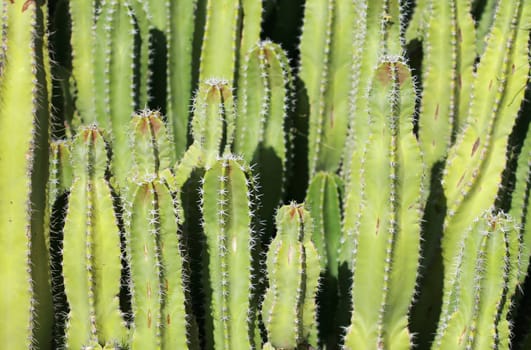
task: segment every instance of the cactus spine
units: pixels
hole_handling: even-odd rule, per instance
[[[268,335],[268,345],[276,349],[295,349],[300,345],[309,345],[317,349],[316,300],[320,270],[319,255],[311,240],[313,232],[312,221],[309,212],[305,210],[303,206],[292,203],[291,205],[282,207],[278,210],[276,218],[277,228],[277,236],[273,239],[267,254],[267,272],[269,283],[262,306],[262,316]]]
[[[120,236],[114,211],[111,190],[104,176],[107,166],[107,157],[105,144],[100,131],[92,126],[80,130],[74,141],[72,153],[73,181],[68,200],[68,208],[65,220],[63,250],[63,272],[65,291],[70,310],[66,327],[66,347],[76,349],[97,344],[110,345],[120,345],[126,342],[126,332],[119,305],[118,295],[120,288],[121,265]]]
[[[253,287],[252,280],[253,253],[256,237],[252,224],[252,199],[251,190],[253,186],[249,168],[240,161],[230,156],[225,156],[212,164],[205,174],[201,194],[204,233],[206,237],[206,248],[208,255],[208,271],[205,277],[210,286],[207,298],[211,329],[207,329],[207,347],[218,349],[250,349],[259,344],[254,344],[254,321],[256,305],[251,305]]]
[[[357,176],[360,182],[361,197],[352,203],[359,203],[357,208],[351,207],[345,212],[344,239],[355,243],[351,252],[347,242],[342,241],[340,261],[347,261],[344,254],[351,254],[349,264],[353,272],[352,301],[352,319],[345,338],[345,349],[396,347],[403,350],[411,346],[411,338],[407,326],[408,312],[415,285],[419,256],[423,169],[419,146],[413,133],[412,117],[414,110],[415,92],[408,67],[401,60],[391,59],[381,63],[375,73],[369,100],[369,136],[357,162],[362,165]],[[347,192],[347,205],[357,193]]]

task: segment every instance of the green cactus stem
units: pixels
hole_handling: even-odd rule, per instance
[[[83,122],[88,123],[95,122],[97,119],[95,97],[96,92],[95,81],[95,54],[94,49],[97,43],[93,30],[95,22],[96,10],[96,0],[73,0],[69,2],[69,9],[71,21],[72,69],[72,75],[75,86],[76,96],[76,108],[80,118]]]
[[[47,6],[40,1],[2,1],[1,8],[2,26],[0,64],[0,173],[0,239],[4,252],[1,259],[1,272],[7,287],[0,298],[0,311],[4,316],[1,323],[0,340],[4,347],[17,349],[50,348],[53,317],[50,283],[48,247],[49,243],[46,214],[47,210],[46,189],[48,174],[49,78],[48,63],[45,32]]]
[[[179,162],[175,164],[175,181],[172,185],[173,191],[180,190],[182,186],[189,178],[193,170],[199,168],[210,167],[225,151],[229,151],[233,141],[235,125],[235,113],[234,98],[232,92],[232,88],[226,80],[210,79],[204,82],[201,82],[195,96],[193,104],[192,135],[194,140]]]
[[[260,40],[261,13],[262,1],[258,0],[207,0],[205,25],[201,53],[199,75],[200,81],[213,78],[224,79],[233,84],[238,65],[237,60],[241,55],[242,59],[249,49]]]
[[[120,290],[121,264],[120,235],[113,207],[113,199],[109,185],[103,176],[107,166],[107,156],[104,141],[100,131],[95,127],[87,127],[80,130],[74,141],[72,153],[73,181],[70,191],[64,229],[63,254],[63,272],[65,291],[70,310],[66,327],[66,348],[78,349],[93,343],[121,345],[126,342],[126,332],[119,305],[118,295]]]
[[[466,110],[468,106],[474,61],[476,57],[475,48],[475,32],[474,23],[470,13],[470,1],[452,0],[454,1],[429,1],[426,9],[428,16],[423,42],[424,54],[422,80],[423,87],[419,123],[419,135],[426,164],[430,170],[435,163],[445,159],[447,152],[455,137],[455,131],[460,129],[466,116]]]
[[[241,154],[244,160],[250,164],[256,164],[259,172],[267,171],[267,176],[260,177],[258,181],[262,196],[259,211],[259,216],[268,223],[267,232],[272,231],[274,211],[281,202],[285,188],[289,146],[287,132],[288,114],[291,110],[290,101],[293,89],[293,81],[286,53],[276,44],[266,41],[253,46],[247,55],[240,73],[238,108],[233,151],[237,154]]]
[[[445,287],[446,304],[444,304],[436,337],[432,349],[509,349],[510,328],[507,318],[511,299],[515,292],[518,278],[519,258],[519,248],[518,231],[512,219],[502,213],[496,214],[489,210],[482,215],[464,234],[453,262],[455,269],[445,272],[451,275],[444,279],[450,281]]]
[[[409,349],[412,341],[408,328],[408,313],[416,282],[420,244],[420,225],[423,194],[422,190],[423,170],[420,148],[414,135],[412,119],[414,111],[415,93],[409,68],[399,58],[391,57],[381,63],[375,73],[369,100],[369,136],[363,148],[352,153],[360,159],[351,162],[363,165],[360,169],[350,171],[362,193],[346,192],[343,234],[340,250],[340,264],[347,263],[353,274],[352,297],[352,318],[345,337],[344,349],[357,349],[395,347],[399,349]]]
[[[153,348],[172,349],[188,349],[190,344],[189,331],[192,324],[190,316],[187,312],[187,304],[185,296],[185,285],[186,277],[183,271],[183,261],[178,231],[176,204],[165,182],[161,179],[153,179],[152,181],[141,183],[136,188],[134,199],[127,219],[128,233],[127,242],[130,259],[131,277],[130,286],[132,297],[132,304],[134,323],[132,327],[132,336],[131,343],[132,349],[149,349]]]
[[[192,91],[192,79],[193,73],[192,56],[195,13],[195,9],[197,5],[197,0],[171,0],[169,4],[167,19],[168,24],[166,33],[168,54],[167,71],[168,82],[167,83],[167,99],[166,114],[172,131],[174,148],[177,159],[181,157],[185,151],[188,143],[189,107]]]
[[[224,349],[250,349],[259,344],[254,344],[256,304],[250,304],[253,298],[252,270],[256,236],[252,226],[252,205],[253,196],[251,190],[253,186],[249,168],[239,159],[226,155],[212,164],[205,173],[201,194],[203,227],[206,238],[206,247],[208,266],[204,279],[209,285],[207,299],[207,330],[206,338],[207,348]]]
[[[521,245],[520,272],[519,283],[523,285],[529,263],[529,258],[531,255],[531,127],[528,127],[527,134],[518,159],[516,174],[516,182],[512,198],[510,214],[518,222]]]
[[[269,283],[262,306],[262,318],[268,334],[268,342],[274,349],[297,349],[299,345],[305,344],[317,348],[316,300],[320,270],[319,254],[311,240],[313,233],[312,220],[309,212],[305,210],[303,206],[293,203],[279,208],[276,216],[277,234],[270,245],[267,255],[267,274]]]
[[[442,242],[444,267],[450,271],[454,268],[452,263],[463,234],[473,221],[477,217],[494,204],[500,186],[502,173],[506,163],[505,155],[508,140],[524,95],[524,87],[527,81],[526,75],[529,71],[528,46],[529,28],[531,28],[531,3],[524,1],[515,1],[505,0],[498,4],[495,21],[487,39],[487,46],[478,66],[466,125],[449,152],[443,178],[443,186],[447,202],[448,212],[444,225],[444,234]]]

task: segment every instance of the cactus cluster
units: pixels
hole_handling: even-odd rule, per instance
[[[145,0],[1,0],[0,35],[0,274],[5,284],[0,295],[0,344],[7,349],[262,349],[266,350],[353,349],[528,349],[531,343],[531,283],[528,274],[531,251],[531,145],[530,62],[531,2],[524,0]]]

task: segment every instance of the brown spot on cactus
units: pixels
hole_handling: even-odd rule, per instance
[[[480,138],[478,137],[474,143],[471,151],[471,156],[475,156],[474,155],[476,152],[479,146],[480,142]]]

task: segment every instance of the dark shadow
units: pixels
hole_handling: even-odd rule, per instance
[[[151,97],[149,105],[150,109],[159,110],[164,117],[166,115],[167,87],[167,46],[165,33],[156,29],[152,29],[150,32],[150,57],[151,57],[149,69],[152,73],[152,75],[150,83],[151,85],[149,89]]]
[[[433,340],[436,331],[442,304],[444,274],[441,245],[444,220],[447,210],[446,200],[441,182],[442,173],[444,166],[444,161],[440,161],[433,166],[430,181],[430,192],[424,213],[422,225],[421,258],[419,270],[419,277],[417,283],[417,296],[410,313],[410,330],[415,336],[416,349],[429,349]]]

